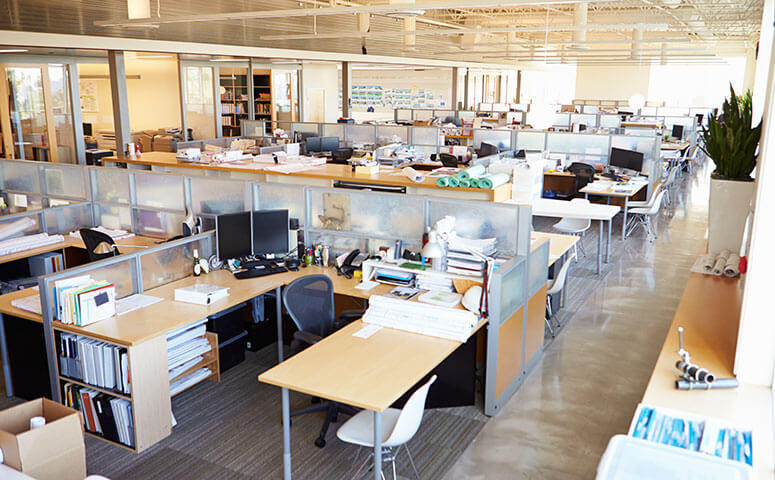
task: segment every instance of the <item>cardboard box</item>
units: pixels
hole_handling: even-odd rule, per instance
[[[0,446],[3,452],[5,464],[38,480],[83,480],[86,476],[85,447],[80,412],[42,397],[5,410],[0,411]],[[46,426],[33,430],[29,430],[30,418],[42,415],[46,420]]]

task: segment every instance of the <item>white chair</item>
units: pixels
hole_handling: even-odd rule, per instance
[[[552,310],[551,299],[553,295],[561,294],[565,286],[568,273],[571,263],[569,258],[560,269],[555,278],[547,282],[547,293],[546,316],[545,321],[553,339],[555,335],[550,319],[553,314]],[[562,299],[560,305],[562,308]]]
[[[650,208],[654,203],[658,195],[663,189],[665,184],[663,183],[659,183],[653,187],[652,193],[649,199],[645,201],[628,201],[628,209],[637,208]],[[627,228],[629,229],[634,222],[634,217],[629,217]]]
[[[382,413],[383,453],[383,462],[388,461],[392,464],[393,479],[397,479],[395,459],[399,449],[403,446],[406,452],[412,467],[419,480],[419,475],[406,443],[415,435],[421,423],[426,399],[431,384],[438,378],[434,375],[411,395],[402,409],[389,408]],[[374,447],[373,435],[373,411],[363,410],[352,417],[337,430],[337,437],[342,441],[364,447]],[[356,478],[373,457],[373,452],[360,467],[352,478]],[[392,452],[394,447],[398,447],[397,452]]]
[[[639,225],[643,226],[647,233],[647,237],[652,241],[657,238],[657,233],[652,221],[653,217],[658,214],[660,209],[662,200],[667,192],[663,189],[658,195],[653,205],[647,208],[639,208],[631,209],[630,212],[634,220],[627,232],[628,237],[634,230]]]
[[[584,219],[568,218],[563,218],[553,225],[552,228],[562,233],[579,236],[583,236],[586,231],[591,227],[591,220],[588,218]],[[574,256],[577,261],[577,249],[576,245],[581,249],[584,256],[586,257],[586,253],[581,239],[574,245]],[[588,199],[575,198],[571,200],[571,203],[584,204],[588,204],[590,203]]]
[[[672,166],[668,174],[667,179],[663,183],[663,189],[667,194],[665,199],[667,206],[672,204],[671,192],[678,186],[677,180],[678,166]]]

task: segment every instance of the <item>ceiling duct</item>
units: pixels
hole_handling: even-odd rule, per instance
[[[588,2],[582,2],[574,4],[574,12],[573,19],[575,28],[572,33],[573,44],[569,47],[572,49],[587,49],[590,47],[586,43],[586,37],[587,29],[586,31],[588,16]]]
[[[410,18],[414,19],[415,17],[424,15],[426,10],[418,9],[407,8],[405,9],[391,11],[384,13],[384,15],[393,18],[406,19]],[[408,5],[416,3],[414,0],[390,0],[388,5],[395,5],[393,4],[404,5]],[[404,31],[407,27],[406,21],[404,24]]]

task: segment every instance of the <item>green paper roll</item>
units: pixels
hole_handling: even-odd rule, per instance
[[[479,179],[477,178],[471,178],[469,179],[470,187],[473,188],[479,188]]]
[[[470,181],[468,180],[460,180],[459,182],[459,186],[463,188],[470,188]]]
[[[493,189],[508,182],[510,178],[509,174],[501,173],[483,176],[479,180],[479,188],[486,189]]]
[[[475,165],[475,166],[468,168],[457,173],[456,177],[460,180],[469,180],[472,178],[479,177],[485,174],[486,170],[484,166],[480,165]]]
[[[450,176],[448,179],[448,186],[451,187],[455,188],[459,186],[459,182],[458,178],[454,177],[455,176]]]
[[[442,188],[447,187],[449,183],[448,180],[449,177],[443,176],[445,177],[441,177],[437,178],[436,183],[437,186]]]

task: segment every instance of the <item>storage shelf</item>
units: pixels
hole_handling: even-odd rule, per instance
[[[112,396],[130,401],[132,400],[131,397],[119,392],[104,388],[81,381],[70,378],[62,375],[57,375],[61,382],[62,381],[75,384],[83,387],[93,389],[98,391]]]
[[[212,373],[198,382],[195,383],[172,395],[173,398],[194,386],[207,380],[211,379],[216,382],[220,382],[220,368],[219,361],[218,338],[216,333],[212,332],[206,332],[205,335],[211,347],[211,350],[205,353],[202,360],[192,367],[170,380],[170,383],[178,379],[190,374],[203,367],[210,367]]]
[[[85,429],[84,428],[84,433],[90,436],[101,440],[119,447],[123,448],[132,452],[137,453],[137,450],[133,447],[131,447],[120,442],[115,441],[98,434]]]

